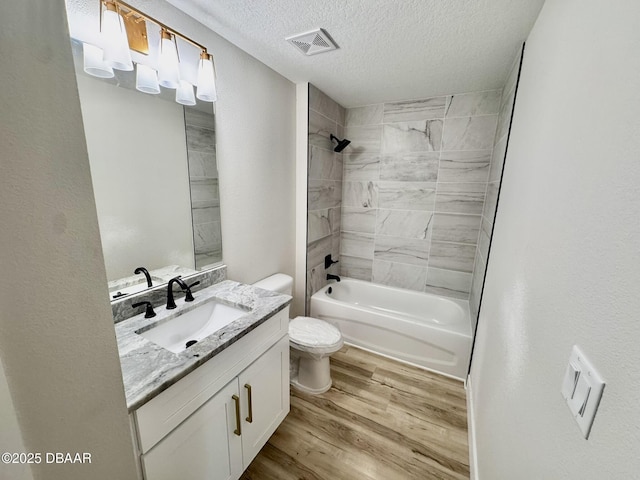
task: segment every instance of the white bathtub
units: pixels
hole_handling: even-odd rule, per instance
[[[470,316],[468,302],[342,277],[342,282],[329,284],[314,294],[311,299],[311,316],[325,320],[339,327],[348,343],[455,378],[464,379],[467,373],[472,341]]]

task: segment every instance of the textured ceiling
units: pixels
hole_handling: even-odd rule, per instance
[[[347,107],[397,100],[414,99],[438,95],[498,88],[502,86],[518,47],[526,38],[545,0],[233,0],[166,0],[171,4],[195,18],[225,38],[294,82],[309,81]],[[308,31],[318,27],[326,29],[341,48],[335,51],[306,57],[283,39],[288,36]]]

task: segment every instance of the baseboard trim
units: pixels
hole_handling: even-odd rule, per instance
[[[470,375],[468,375],[465,384],[465,388],[467,392],[466,398],[467,402],[467,413],[468,433],[469,455],[470,480],[479,480],[477,458],[477,454],[475,430],[475,419],[473,405],[473,399],[472,380]]]

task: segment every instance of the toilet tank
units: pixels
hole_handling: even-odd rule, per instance
[[[253,286],[267,290],[273,291],[284,294],[292,295],[293,278],[288,275],[280,273],[277,273],[261,280],[253,284]]]

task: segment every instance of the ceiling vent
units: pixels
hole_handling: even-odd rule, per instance
[[[286,38],[286,40],[303,53],[308,56],[333,50],[337,49],[338,47],[328,33],[323,29],[320,28],[315,30],[292,36]]]

